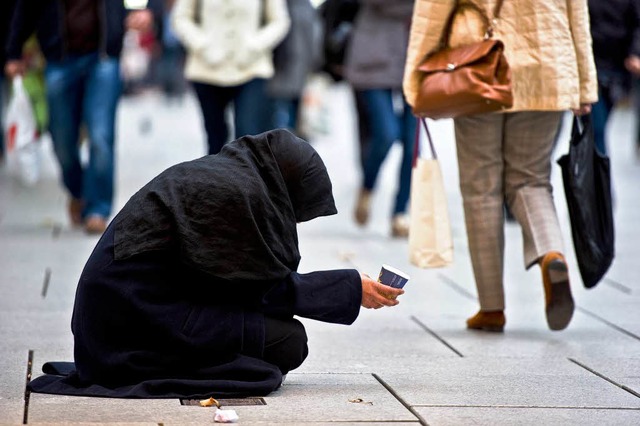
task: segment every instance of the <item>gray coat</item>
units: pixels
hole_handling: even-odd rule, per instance
[[[319,14],[309,0],[286,0],[291,23],[291,27],[287,35],[280,45],[274,50],[274,59],[275,75],[268,81],[267,90],[269,95],[278,98],[296,98],[300,97],[307,81],[308,75],[320,67],[322,52],[322,26]]]
[[[356,19],[353,37],[347,50],[346,65],[346,77],[353,87],[358,90],[379,88],[400,89],[402,85],[404,67],[414,0],[361,0],[361,7]]]

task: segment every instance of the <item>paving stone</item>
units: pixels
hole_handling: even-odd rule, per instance
[[[515,408],[509,407],[416,407],[416,411],[424,418],[427,424],[442,426],[463,426],[467,425],[480,426],[497,426],[501,425],[516,426],[528,426],[534,424],[542,425],[585,426],[591,425],[595,426],[608,425],[632,425],[637,424],[640,417],[640,411],[636,410],[612,409],[568,409],[548,407],[536,408],[519,407]]]
[[[503,406],[597,408],[616,408],[635,409],[640,408],[640,398],[633,395],[586,371],[567,359],[539,358],[475,357],[469,358],[447,359],[433,359],[428,369],[416,369],[410,374],[381,375],[382,379],[405,401],[412,406],[454,405],[459,406]]]
[[[293,423],[319,422],[353,422],[366,423],[380,421],[399,421],[410,422],[418,420],[369,374],[306,374],[290,373],[283,387],[265,398],[266,406],[251,406],[233,407],[237,412],[243,424],[252,424],[252,422]],[[30,421],[36,423],[43,421],[63,423],[68,422],[141,422],[150,421],[167,424],[188,422],[197,423],[212,423],[213,409],[194,406],[181,406],[178,400],[128,400],[101,398],[67,397],[36,394],[32,394],[29,412]],[[361,398],[363,403],[349,401]]]

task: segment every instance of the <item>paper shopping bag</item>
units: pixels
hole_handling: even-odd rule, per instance
[[[421,120],[426,132],[432,153],[432,158],[421,158],[418,153],[420,124],[417,126],[414,150],[414,165],[412,171],[410,206],[409,252],[411,263],[421,268],[435,268],[449,266],[453,261],[453,244],[446,195],[440,165],[425,121]]]

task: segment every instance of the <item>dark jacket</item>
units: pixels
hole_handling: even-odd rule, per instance
[[[64,36],[64,0],[17,0],[16,8],[7,43],[7,59],[20,59],[22,55],[22,46],[31,34],[36,31],[41,50],[48,61],[60,61],[68,54]],[[97,0],[99,4],[99,17],[101,25],[101,34],[99,52],[110,57],[119,57],[122,50],[126,16],[129,12],[124,6],[124,0]],[[163,0],[148,0],[147,7],[153,11],[155,23],[157,30],[162,21]]]
[[[631,53],[640,57],[640,0],[588,0],[590,23],[593,45],[594,58],[598,71],[605,70],[610,71],[625,72],[624,61]]]
[[[9,34],[11,27],[11,20],[13,16],[14,7],[15,7],[16,0],[2,0],[0,3],[0,67],[4,67],[5,62],[6,58],[6,45]],[[4,72],[1,70],[0,68],[0,72]]]
[[[273,53],[275,74],[267,83],[267,90],[270,95],[279,98],[295,99],[300,97],[307,81],[309,74],[319,68],[321,63],[322,27],[319,15],[309,0],[288,0],[287,3],[291,24],[288,34]]]
[[[347,81],[357,90],[373,89],[400,89],[402,85],[410,25],[413,9],[414,0],[360,0],[360,8],[356,19],[352,37],[347,47],[345,75]]]

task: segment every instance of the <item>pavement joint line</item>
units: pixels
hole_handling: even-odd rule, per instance
[[[588,310],[582,307],[576,306],[577,310],[590,316],[598,320],[612,328],[624,334],[637,340],[640,340],[640,336],[637,335],[611,322]]]
[[[428,424],[425,419],[423,419],[421,415],[410,405],[399,395],[396,392],[391,386],[384,381],[381,377],[374,373],[372,375],[389,393],[393,396],[410,412],[417,418],[421,425],[428,426]]]
[[[634,395],[635,397],[640,398],[640,394],[632,389],[615,381],[612,379],[580,362],[572,358],[568,358],[568,360],[595,375],[621,389]]]
[[[43,285],[43,287],[41,293],[42,298],[45,298],[47,294],[51,276],[51,268],[47,267],[45,270]]]
[[[617,281],[609,278],[604,277],[603,282],[604,283],[617,290],[628,295],[632,295],[632,289]]]
[[[465,357],[462,353],[456,349],[443,338],[441,337],[422,322],[416,317],[412,315],[411,320],[418,324],[421,328],[431,335],[455,353],[460,357]]]
[[[488,405],[484,404],[480,405],[468,404],[414,404],[413,407],[426,408],[475,408],[508,409],[551,409],[574,410],[609,410],[632,411],[640,411],[640,407],[611,407],[607,406],[603,407],[599,406],[559,406],[537,405],[511,405],[507,404],[495,405]]]
[[[449,286],[462,295],[474,301],[478,300],[476,296],[465,289],[452,279],[444,274],[438,273],[438,278],[443,281]]]
[[[32,373],[33,360],[34,350],[30,349],[28,352],[27,369],[25,386],[24,401],[23,424],[28,424],[28,412],[29,408],[30,396],[31,392],[28,388],[28,383],[31,381]]]

